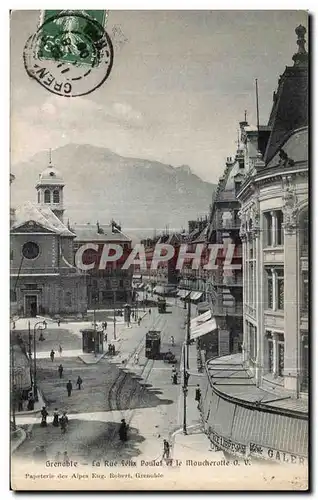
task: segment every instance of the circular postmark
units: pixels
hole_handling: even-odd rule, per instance
[[[58,15],[47,19],[38,29],[34,35],[30,36],[25,45],[23,55],[25,68],[29,76],[35,79],[41,85],[49,91],[60,96],[71,97],[81,96],[91,93],[103,84],[111,72],[113,61],[113,46],[110,38],[101,24],[83,11],[63,11]]]

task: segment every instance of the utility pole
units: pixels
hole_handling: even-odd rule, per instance
[[[187,416],[186,412],[187,406],[187,393],[188,391],[187,386],[186,365],[186,360],[185,358],[186,354],[185,343],[183,343],[183,401],[184,405],[183,410],[183,432],[186,436],[187,434]]]
[[[32,341],[31,334],[31,330],[30,321],[28,321],[28,334],[29,354],[29,360],[30,372],[30,376],[31,388],[33,385],[32,366],[32,360],[31,339]]]
[[[16,429],[16,417],[15,412],[16,414],[15,408],[15,404],[16,394],[14,378],[14,354],[13,345],[11,345],[11,398],[12,416],[12,420],[13,428],[14,432]]]
[[[190,334],[191,316],[191,303],[190,298],[188,298],[188,302],[187,319],[187,338],[186,342],[187,348],[187,361],[186,359],[187,366],[188,371],[189,369],[189,352],[190,338]]]
[[[97,352],[97,340],[96,323],[96,297],[95,295],[94,302],[93,314],[94,332],[94,355],[96,358]]]
[[[34,385],[33,384],[34,390],[34,400],[37,401],[38,401],[37,384],[37,374],[36,355],[36,325],[34,326],[33,345],[34,364],[34,377],[33,381]]]
[[[114,290],[113,295],[113,304],[114,308],[113,323],[113,339],[116,340],[116,318],[115,311],[116,313],[115,308],[115,301],[116,293]]]

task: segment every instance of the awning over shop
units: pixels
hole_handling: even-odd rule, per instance
[[[198,292],[194,291],[196,292],[191,292],[191,293],[190,299],[193,301],[199,300],[202,297],[203,293],[204,292]]]
[[[179,290],[177,294],[181,299],[184,299],[188,297],[191,293],[191,291],[187,290]]]
[[[133,280],[141,280],[142,277],[141,274],[135,274],[137,275],[133,275]]]
[[[211,319],[212,317],[211,311],[208,311],[192,319],[190,324],[191,328],[191,329],[195,329],[203,323]]]
[[[207,302],[202,302],[197,305],[197,309],[199,313],[202,312],[202,313],[206,311],[209,311],[210,309],[210,304]]]
[[[196,328],[190,331],[190,340],[194,340],[202,336],[217,330],[217,326],[215,318],[211,318],[211,319],[203,323]]]

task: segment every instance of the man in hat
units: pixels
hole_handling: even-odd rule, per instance
[[[71,395],[72,389],[73,387],[70,379],[66,385],[67,390],[68,394],[68,397],[72,396]]]
[[[127,440],[127,427],[128,427],[125,421],[125,419],[123,419],[122,418],[121,423],[119,430],[119,437],[122,442],[128,441]]]

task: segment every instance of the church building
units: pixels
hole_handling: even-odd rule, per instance
[[[11,215],[10,284],[10,292],[11,314],[28,317],[39,315],[76,314],[85,314],[87,307],[87,297],[86,278],[85,274],[74,266],[74,240],[76,236],[63,222],[64,207],[63,198],[64,181],[58,170],[52,165],[50,160],[49,166],[40,174],[36,184],[37,196],[37,204],[28,202],[14,211]]]

